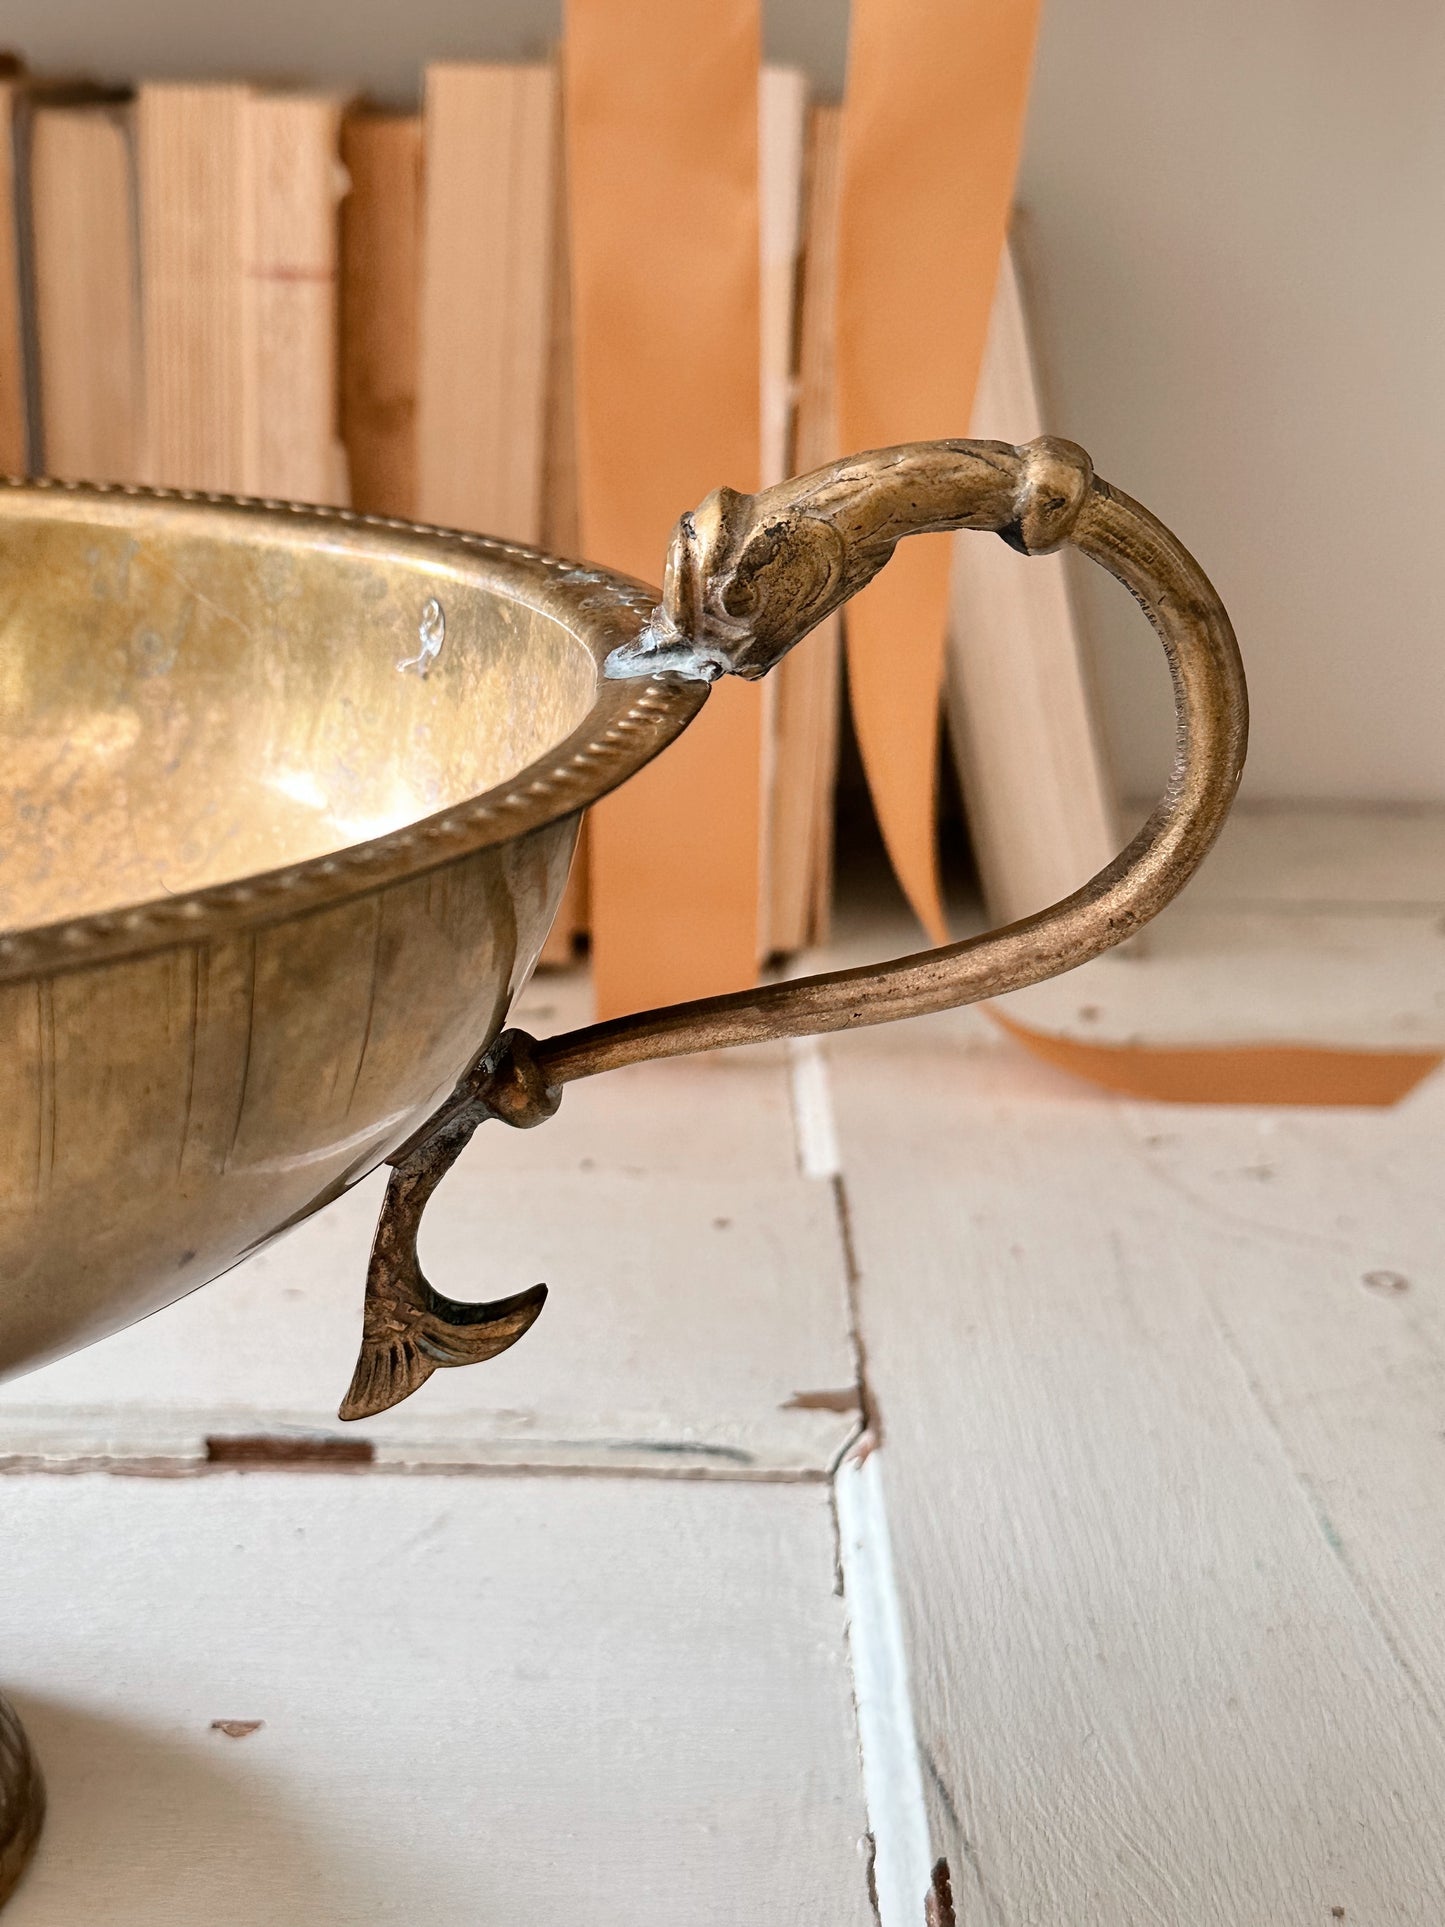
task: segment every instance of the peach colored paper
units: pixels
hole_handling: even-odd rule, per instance
[[[563,57],[571,235],[580,529],[584,555],[658,583],[673,522],[720,483],[752,491],[759,473],[758,0],[714,0],[705,8],[679,8],[675,0],[568,0]],[[591,813],[591,923],[598,1015],[741,987],[757,974],[760,879],[762,711],[757,688],[725,682],[679,744]]]
[[[1440,1052],[1399,1052],[1284,1045],[1168,1047],[1091,1044],[1039,1031],[991,1009],[988,1015],[1040,1059],[1099,1086],[1145,1100],[1199,1104],[1386,1107],[1396,1104],[1444,1062]]]
[[[1039,13],[1038,0],[853,0],[844,120],[837,349],[839,426],[842,446],[850,452],[912,440],[967,435],[1014,187]],[[848,606],[847,657],[854,722],[881,829],[900,883],[932,936],[945,939],[935,845],[937,759],[952,538],[936,535],[905,540],[882,575]]]

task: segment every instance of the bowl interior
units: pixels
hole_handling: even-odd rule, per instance
[[[32,509],[0,517],[0,928],[21,929],[226,882],[370,840],[504,783],[566,738],[586,718],[598,692],[594,656],[566,625],[413,538],[360,543],[303,517],[231,513],[48,512],[44,495]]]

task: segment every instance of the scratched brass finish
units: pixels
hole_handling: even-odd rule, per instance
[[[437,1367],[489,1356],[536,1319],[542,1290],[488,1307],[489,1321],[437,1292],[418,1267],[415,1239],[426,1201],[478,1124],[491,1117],[529,1127],[552,1115],[567,1082],[644,1059],[882,1022],[994,996],[1069,969],[1129,937],[1182,887],[1214,841],[1237,789],[1246,747],[1247,705],[1242,670],[1229,618],[1199,566],[1152,515],[1095,477],[1082,449],[1046,439],[1024,447],[965,441],[910,445],[859,456],[751,497],[721,489],[677,525],[660,610],[644,632],[608,657],[607,675],[621,680],[664,670],[709,682],[724,673],[760,678],[810,629],[878,573],[903,535],[931,530],[991,529],[1028,555],[1071,543],[1115,574],[1137,597],[1164,645],[1173,679],[1178,725],[1175,769],[1161,801],[1138,836],[1107,868],[1060,904],[987,936],[879,966],[829,974],[622,1018],[541,1042],[506,1030],[462,1080],[430,1125],[396,1153],[369,1269],[361,1352],[341,1416],[363,1417],[406,1398]]]
[[[599,672],[608,650],[636,639],[655,597],[637,585],[501,545],[349,516],[140,492],[0,487],[0,1378],[113,1330],[201,1285],[362,1176],[417,1127],[496,1032],[536,957],[562,888],[582,806],[635,769],[683,726],[706,692],[677,680],[610,683]],[[431,601],[444,612],[445,639],[421,674],[421,629]]]
[[[1229,620],[1196,563],[1148,513],[1095,478],[1082,450],[1048,440],[1027,446],[946,441],[866,454],[750,498],[722,489],[678,525],[663,592],[505,544],[351,514],[162,492],[9,485],[0,503],[0,1377],[118,1328],[205,1282],[386,1160],[393,1168],[367,1279],[361,1353],[343,1414],[362,1417],[402,1399],[438,1367],[489,1357],[526,1331],[542,1306],[542,1288],[482,1304],[445,1298],[420,1272],[415,1237],[428,1197],[479,1121],[541,1122],[571,1080],[645,1058],[881,1021],[991,996],[1071,967],[1129,936],[1182,886],[1213,840],[1237,786],[1245,745],[1245,692]],[[718,674],[756,677],[882,567],[903,534],[948,527],[994,530],[1029,554],[1072,542],[1130,586],[1161,636],[1175,681],[1179,764],[1158,810],[1116,862],[1060,905],[987,937],[903,960],[639,1015],[539,1043],[502,1028],[554,915],[582,809],[664,747],[697,711]]]

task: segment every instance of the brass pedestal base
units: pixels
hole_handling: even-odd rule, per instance
[[[0,1907],[4,1904],[21,1877],[39,1837],[44,1814],[45,1800],[43,1783],[17,1715],[7,1702],[0,1696]]]

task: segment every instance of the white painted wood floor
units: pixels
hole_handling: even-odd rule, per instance
[[[1295,1044],[1391,1051],[1427,1051],[1445,1049],[1445,813],[1434,805],[1237,808],[1196,882],[1134,943],[1067,974],[999,1000],[1009,1015],[1047,1035],[1093,1044],[1212,1045]]]
[[[1437,1207],[1445,1080],[1437,1075],[1394,1111],[1276,1112],[1146,1107],[1069,1082],[969,1012],[808,1047],[648,1068],[576,1088],[545,1131],[481,1134],[434,1204],[426,1257],[446,1289],[491,1293],[546,1276],[555,1293],[535,1333],[490,1367],[437,1376],[411,1405],[366,1428],[374,1460],[350,1470],[226,1465],[238,1434],[325,1439],[352,1361],[371,1201],[343,1205],[180,1308],[0,1393],[0,1672],[43,1750],[53,1793],[48,1839],[5,1927],[338,1924],[865,1927],[873,1917],[862,1836],[873,1830],[882,1927],[921,1927],[929,1861],[946,1855],[966,1927],[1441,1927],[1445,1891],[1445,1249]],[[581,985],[544,979],[520,1020],[546,1030],[573,1022]],[[883,1442],[859,1469],[848,1456],[863,1424],[854,1320]],[[232,1739],[213,1720],[265,1722]]]

